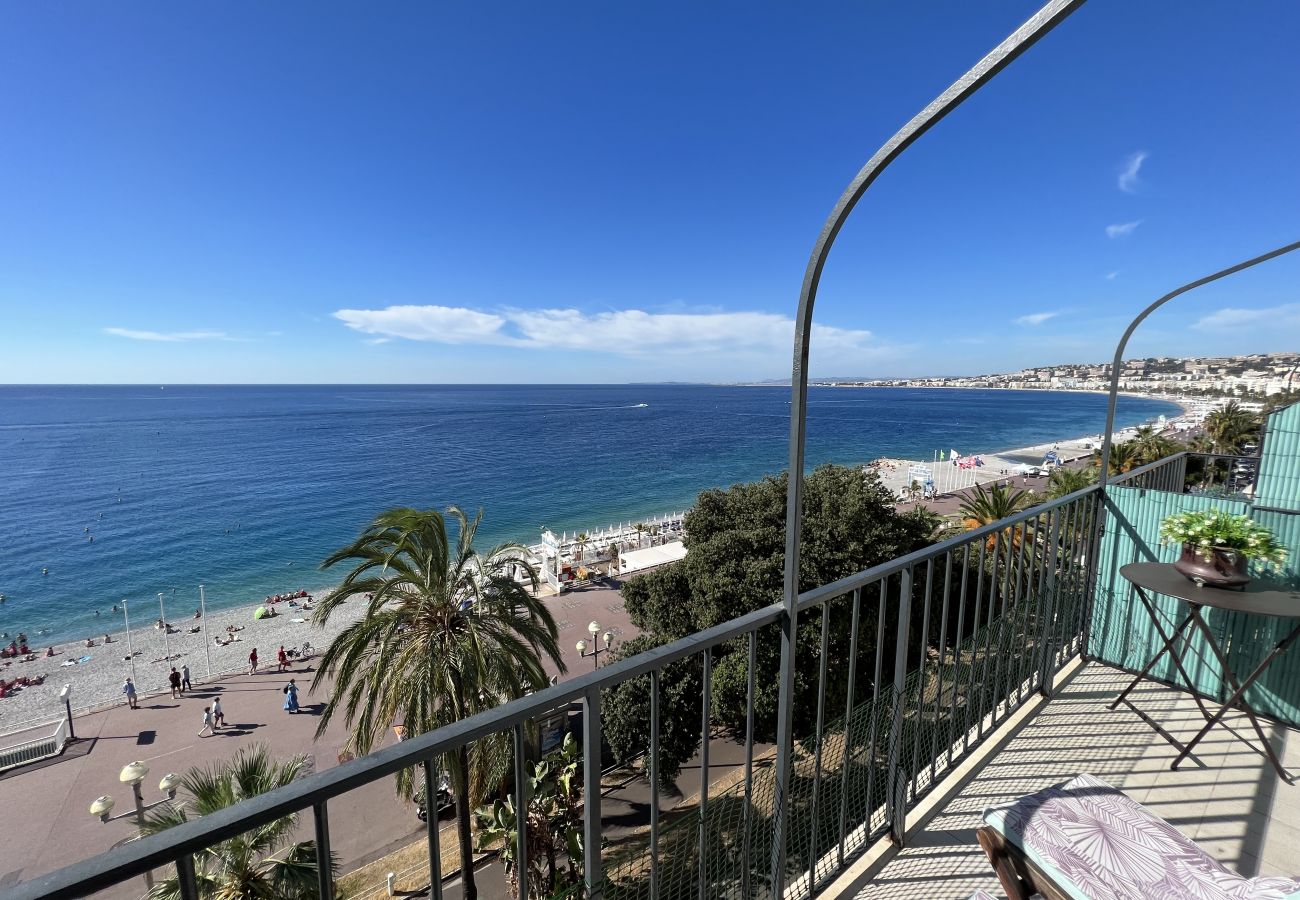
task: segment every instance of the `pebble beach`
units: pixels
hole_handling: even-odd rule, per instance
[[[358,617],[366,606],[359,600],[351,600],[337,611],[326,628],[317,628],[310,623],[310,613],[278,602],[274,618],[253,619],[259,604],[210,612],[202,619],[183,618],[171,621],[175,630],[166,636],[149,617],[137,624],[133,616],[130,644],[134,659],[128,656],[128,640],[121,619],[117,619],[118,630],[106,632],[113,640],[104,644],[105,631],[90,636],[95,646],[86,648],[83,642],[54,644],[55,656],[45,657],[46,645],[38,645],[39,637],[28,635],[36,660],[5,660],[0,675],[6,680],[45,675],[43,684],[22,687],[0,700],[0,732],[10,732],[63,717],[64,709],[58,695],[65,684],[71,685],[71,703],[75,712],[126,702],[121,690],[125,677],[133,676],[141,702],[151,695],[170,692],[167,679],[172,667],[189,666],[192,684],[248,669],[250,651],[257,648],[260,671],[275,671],[278,648],[299,649],[310,641],[318,654],[339,632]],[[235,641],[217,647],[214,637],[234,635]],[[173,659],[163,660],[168,651]]]

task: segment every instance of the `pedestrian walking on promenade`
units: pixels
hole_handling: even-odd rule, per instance
[[[298,689],[294,679],[290,679],[289,683],[285,686],[284,691],[286,698],[283,709],[295,715],[299,710],[298,697]]]
[[[205,730],[209,735],[214,733],[213,728],[212,713],[211,706],[204,707],[203,719],[203,723],[201,728],[197,734],[200,737],[204,736]]]
[[[256,675],[258,667],[258,657],[257,650],[254,646],[249,656],[250,667],[249,674],[252,675]]]
[[[190,670],[189,669],[188,664],[183,664],[181,671],[181,678],[182,692],[192,690]]]
[[[214,729],[224,725],[224,712],[220,704],[219,698],[214,698],[211,709],[212,713],[212,718]]]
[[[279,649],[277,657],[278,665],[278,671],[281,672],[288,670],[289,666],[289,659],[285,648],[282,644]]]
[[[136,688],[131,678],[127,677],[124,682],[122,691],[126,698],[130,708],[134,709],[138,709]]]
[[[181,680],[181,676],[175,667],[172,667],[168,677],[171,689],[171,694],[173,698],[182,697]]]

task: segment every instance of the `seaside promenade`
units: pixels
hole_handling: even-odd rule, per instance
[[[0,848],[0,889],[105,851],[132,837],[136,829],[131,819],[102,824],[87,811],[92,800],[106,793],[116,799],[115,815],[132,809],[131,789],[117,780],[123,764],[143,760],[151,771],[141,786],[146,804],[162,798],[157,783],[164,774],[225,762],[239,747],[264,743],[278,759],[305,753],[316,771],[335,766],[347,732],[336,720],[319,739],[314,738],[327,691],[307,692],[318,659],[294,665],[284,674],[277,673],[272,652],[257,676],[234,675],[199,684],[183,698],[173,700],[168,693],[141,696],[138,711],[121,704],[75,718],[76,741],[58,758],[0,774],[0,803],[9,813],[11,826]],[[347,810],[331,811],[332,847],[346,872],[422,838],[424,827],[411,807],[398,800],[387,778],[351,794]],[[587,636],[587,624],[593,620],[614,634],[614,645],[635,635],[616,587],[597,586],[578,589],[547,601],[556,620],[569,677],[587,671],[593,661],[579,658],[573,644]],[[228,725],[212,736],[198,737],[204,706],[219,696]],[[293,677],[302,689],[300,714],[284,712],[282,688]],[[97,896],[128,899],[143,894],[142,881]],[[298,823],[303,840],[311,837],[310,815]]]

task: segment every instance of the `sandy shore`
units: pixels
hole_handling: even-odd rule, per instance
[[[173,660],[165,663],[164,634],[147,618],[137,627],[133,618],[130,645],[135,652],[133,660],[128,659],[128,643],[124,630],[109,633],[113,640],[105,645],[102,632],[94,637],[95,646],[89,649],[79,642],[55,645],[56,655],[46,659],[44,644],[38,648],[38,659],[28,662],[6,660],[0,674],[5,680],[45,675],[43,685],[24,687],[0,700],[0,732],[9,732],[36,722],[58,719],[64,712],[57,695],[65,684],[71,684],[74,712],[124,701],[121,691],[124,678],[133,675],[139,696],[169,691],[167,677],[172,666],[189,665],[192,683],[248,669],[248,656],[255,647],[259,654],[259,671],[275,671],[278,648],[295,649],[309,641],[319,653],[335,635],[360,615],[365,606],[355,599],[344,606],[324,630],[312,627],[309,614],[279,602],[275,618],[253,619],[256,605],[209,612],[205,620],[179,619],[172,623],[180,631],[165,638]],[[234,643],[217,647],[212,638],[226,634],[229,626],[237,627]],[[66,662],[89,658],[70,666]]]
[[[979,456],[984,461],[984,466],[968,469],[958,469],[946,460],[936,463],[931,460],[911,460],[892,458],[880,458],[871,464],[879,474],[882,484],[897,496],[905,491],[915,477],[908,472],[913,465],[931,468],[937,488],[944,494],[976,485],[1004,481],[1022,465],[1040,465],[1047,451],[1056,451],[1063,463],[1090,456],[1101,445],[1103,436],[1099,432],[1074,438],[1046,442],[1026,447],[992,452],[978,452],[960,451],[967,456]],[[1133,437],[1136,432],[1135,425],[1116,431],[1115,442],[1120,443]],[[1182,400],[1170,400],[1182,406],[1184,416],[1192,409],[1190,403]],[[1167,421],[1166,432],[1175,421],[1182,417],[1169,417]]]

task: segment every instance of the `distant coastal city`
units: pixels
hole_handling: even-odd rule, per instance
[[[1288,394],[1297,389],[1296,377],[1300,367],[1300,352],[1283,352],[1224,357],[1167,357],[1137,358],[1124,361],[1119,381],[1120,389],[1127,392],[1145,394],[1256,399]],[[1022,369],[1017,372],[966,376],[933,376],[913,378],[858,380],[831,379],[817,380],[814,385],[831,387],[894,387],[1106,391],[1110,384],[1110,363],[1071,363]]]

